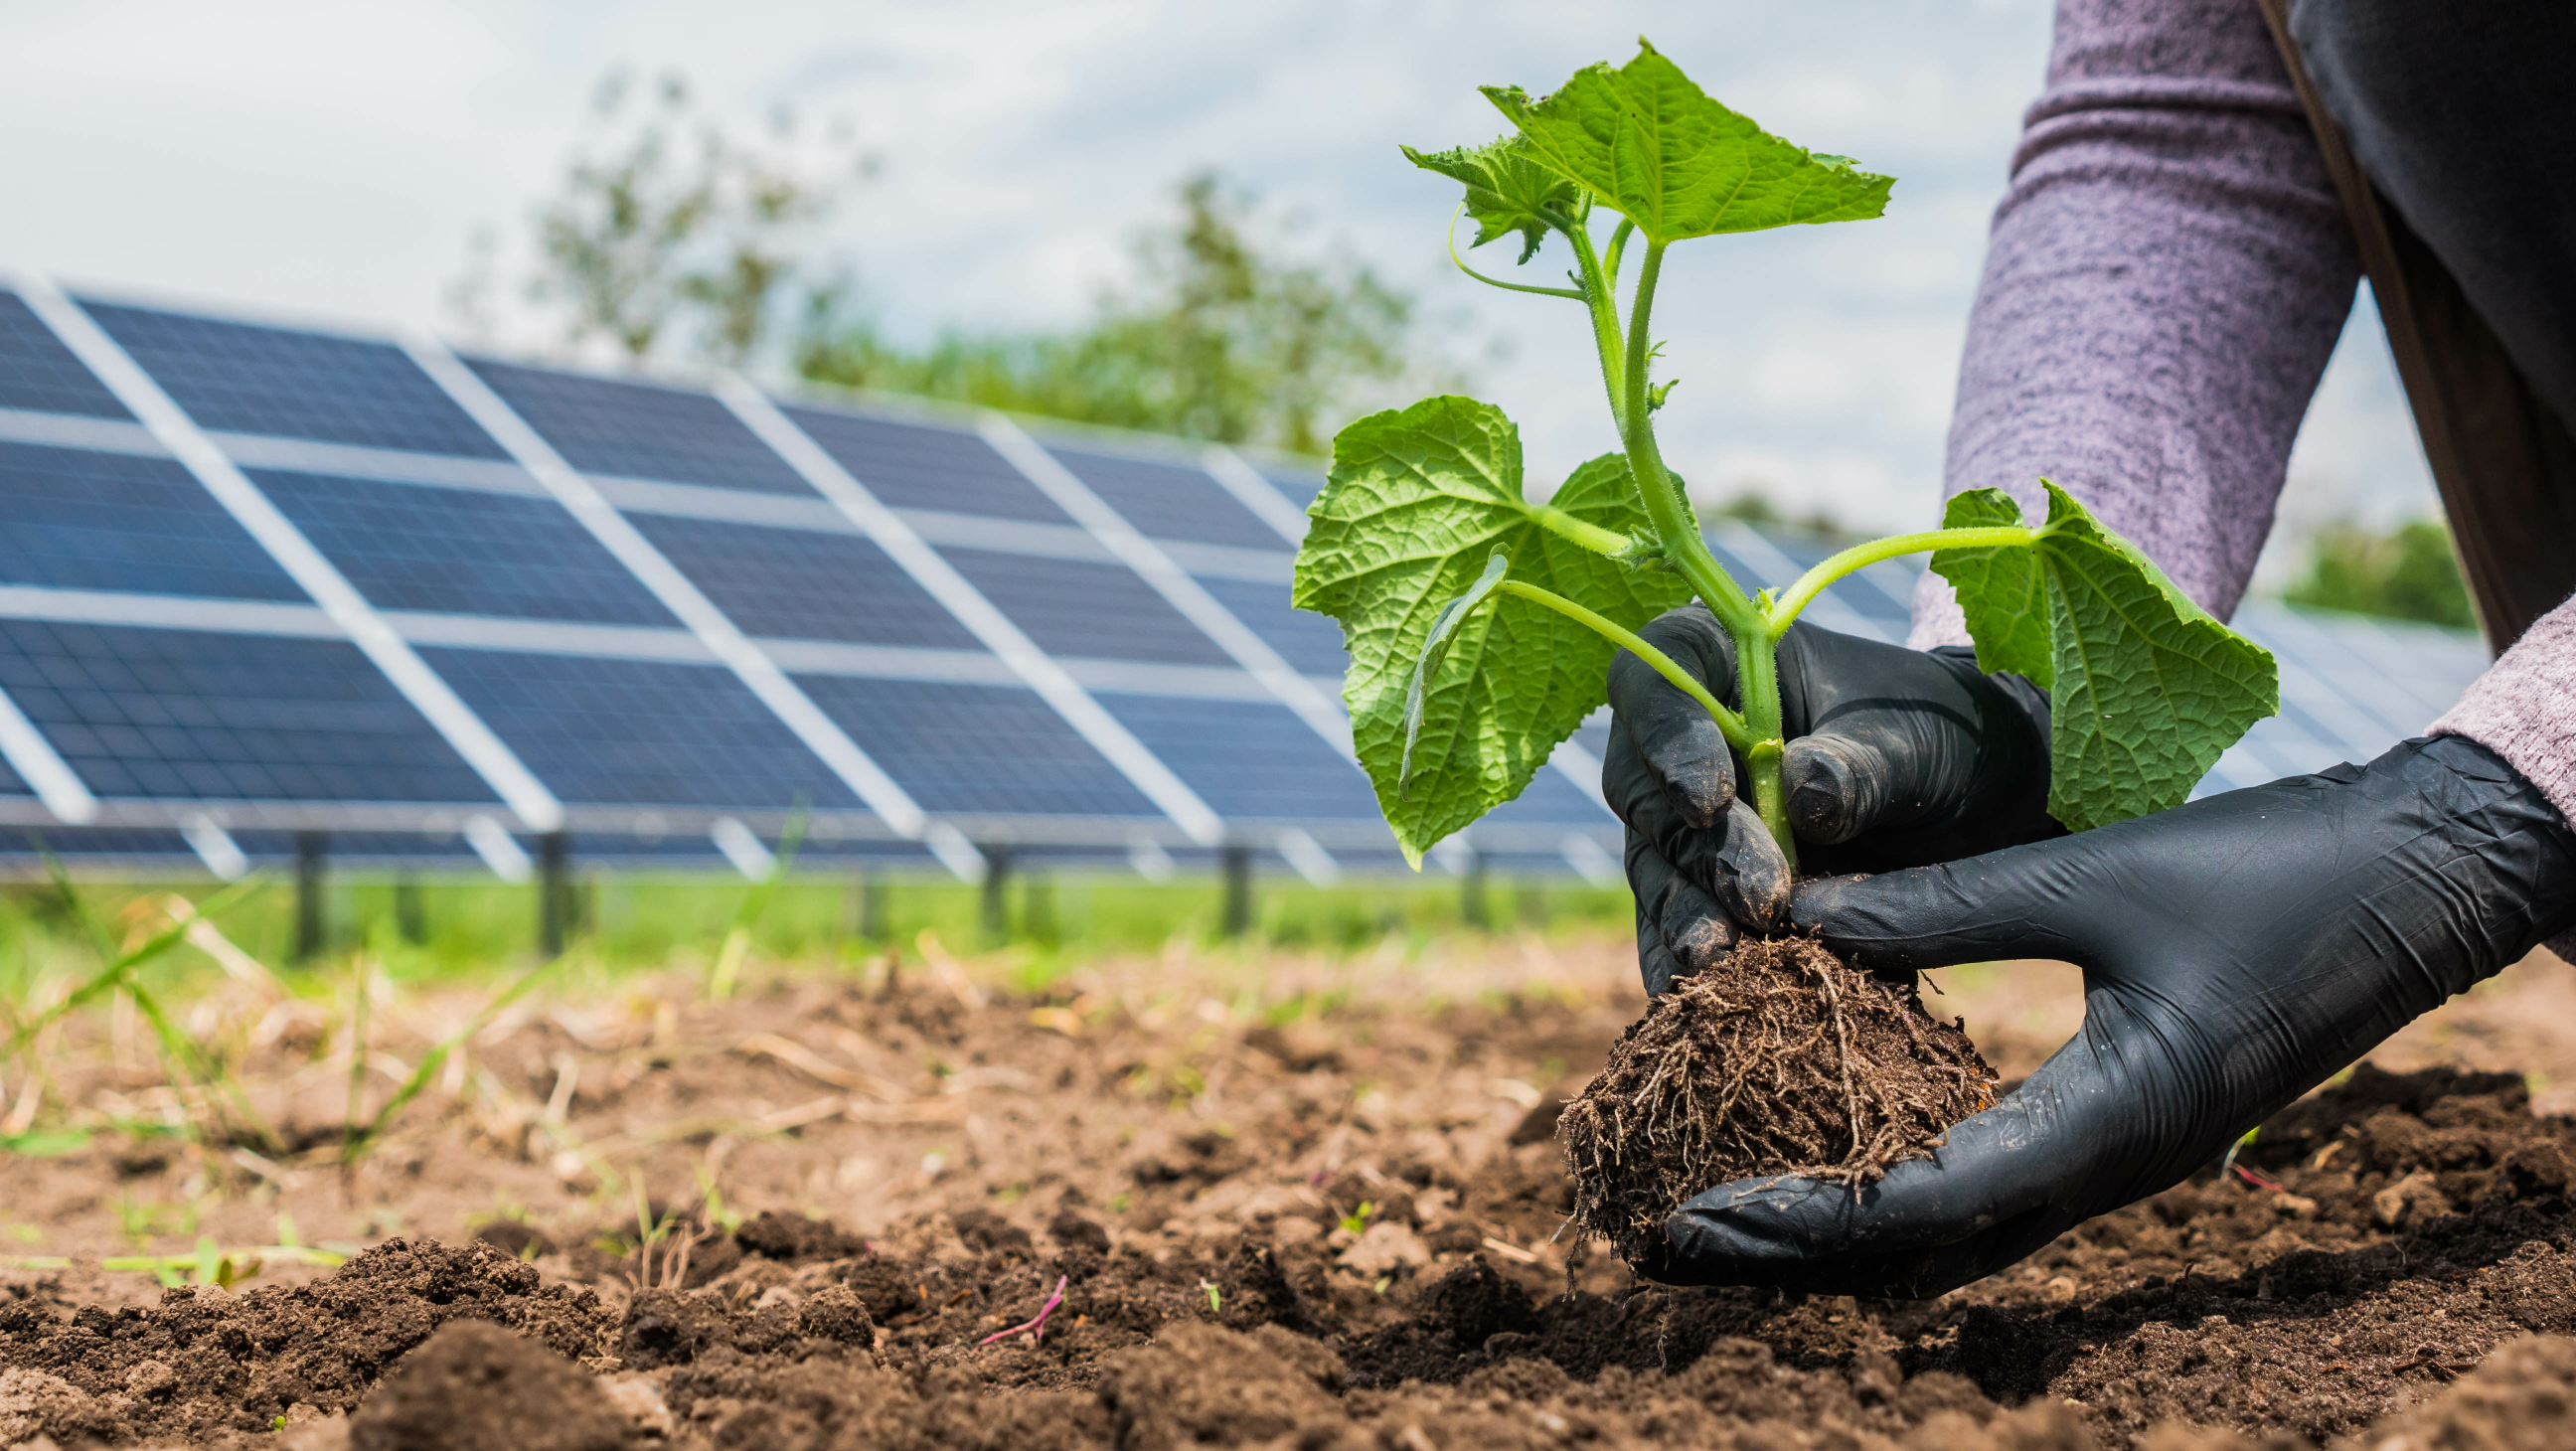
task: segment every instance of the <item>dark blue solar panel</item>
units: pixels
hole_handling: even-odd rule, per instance
[[[1321,474],[1275,466],[1262,468],[1261,473],[1301,510],[1309,506],[1322,490],[1325,480]]]
[[[820,446],[889,507],[975,514],[1068,525],[1074,521],[979,437],[970,431],[806,408],[790,408],[787,414]]]
[[[587,472],[811,497],[812,489],[713,396],[665,387],[478,361],[472,368],[574,467]]]
[[[858,806],[856,798],[735,676],[720,667],[444,648],[420,652],[559,798],[572,803],[748,809],[835,808]]]
[[[14,292],[0,291],[0,407],[128,420],[132,416]]]
[[[799,684],[874,759],[930,812],[1157,816],[1152,803],[1033,692],[1015,687],[814,676],[799,678]]]
[[[306,596],[264,550],[185,469],[172,460],[0,442],[0,583],[301,602]]]
[[[494,800],[492,792],[352,644],[330,641],[156,629],[0,621],[0,689],[4,687],[93,791],[102,796],[204,799],[466,802]]]
[[[1141,533],[1157,538],[1270,550],[1285,550],[1283,539],[1199,468],[1102,454],[1056,445],[1048,450]]]
[[[251,476],[371,602],[380,608],[674,627],[678,622],[568,511],[550,499],[260,469]]]
[[[86,301],[81,305],[202,428],[496,460],[506,455],[406,354],[389,344]]]
[[[1368,779],[1282,705],[1095,692],[1097,700],[1221,816],[1255,819],[1369,819],[1379,814]]]
[[[33,794],[4,760],[0,760],[0,795],[17,796],[27,796]]]
[[[1487,819],[1503,825],[1607,826],[1614,822],[1597,797],[1578,787],[1551,764],[1543,766],[1520,796],[1496,809]]]
[[[632,512],[628,519],[745,632],[757,636],[979,650],[979,642],[870,539]]]
[[[1229,666],[1232,660],[1138,576],[1119,566],[964,549],[948,549],[943,555],[1042,649],[1061,656]]]
[[[1198,582],[1248,628],[1261,637],[1295,669],[1309,675],[1341,676],[1349,664],[1339,624],[1327,617],[1291,608],[1288,584],[1201,577]]]

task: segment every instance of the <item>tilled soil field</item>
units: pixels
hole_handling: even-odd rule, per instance
[[[2576,1119],[2535,1114],[2526,1077],[2443,1065],[2396,1073],[2369,1064],[2278,1116],[2238,1163],[2078,1229],[2013,1271],[1927,1303],[1658,1288],[1560,1232],[1570,1203],[1551,1118],[1642,1004],[1613,945],[1569,954],[1522,943],[1469,970],[1343,966],[1333,993],[1296,991],[1315,965],[1283,964],[1224,999],[1185,961],[1109,969],[1036,997],[1004,994],[935,950],[853,979],[783,979],[724,1004],[638,988],[506,1014],[409,1111],[395,1140],[344,1173],[337,1164],[349,1051],[324,1013],[240,996],[203,1010],[202,1034],[240,1037],[242,1084],[279,1139],[269,1150],[105,1130],[59,1157],[0,1159],[13,1262],[0,1298],[0,1447],[1182,1447],[2179,1447],[2184,1446],[2565,1447],[2576,1433]],[[92,1120],[189,1116],[106,1026],[54,1045],[49,1091]],[[2566,967],[2544,959],[2382,1053],[2402,1065],[2494,1038],[2566,989]],[[101,1264],[155,1238],[223,1251],[232,1283],[164,1287]],[[1972,1032],[2008,1076],[2038,1061],[2028,1003],[1960,994]],[[352,1252],[327,1271],[247,1259],[297,1239]],[[400,1079],[420,1044],[379,1039],[371,1074]]]

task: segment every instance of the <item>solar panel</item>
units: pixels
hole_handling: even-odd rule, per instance
[[[378,608],[676,628],[677,620],[560,505],[549,499],[275,470],[250,470],[253,481]]]
[[[810,487],[716,400],[702,392],[535,369],[486,360],[473,360],[472,370],[574,467],[583,471],[771,493],[811,496]]]
[[[85,300],[81,307],[204,429],[300,438],[434,454],[498,459],[501,451],[397,348],[389,344]]]
[[[1338,679],[1348,666],[1348,656],[1343,647],[1340,625],[1328,617],[1290,608],[1288,587],[1281,583],[1238,580],[1199,575],[1198,583],[1275,650],[1295,669],[1308,675]]]
[[[858,800],[735,675],[717,666],[432,647],[421,654],[566,803],[783,810],[798,807],[856,809]]]
[[[492,802],[492,791],[354,647],[338,641],[0,619],[0,685],[97,796],[172,800]]]
[[[47,587],[299,602],[307,597],[278,564],[181,466],[167,459],[0,442],[0,582]]]
[[[907,421],[896,421],[816,408],[792,407],[784,410],[793,422],[889,507],[987,516],[1069,526],[1073,521],[974,432]]]
[[[1269,550],[1283,549],[1281,536],[1213,482],[1202,468],[1154,460],[1118,456],[1054,444],[1047,450],[1140,532],[1152,538]]]
[[[80,804],[40,751],[0,768],[0,820],[36,823],[87,861],[175,859],[188,849],[173,827],[211,812],[254,859],[290,852],[292,831],[326,826],[341,853],[461,862],[466,815],[502,816],[488,742],[459,753],[484,728],[570,811],[582,853],[638,863],[707,863],[712,820],[736,815],[773,839],[794,806],[811,807],[815,860],[963,864],[968,838],[1029,855],[1124,853],[1140,833],[1195,863],[1220,839],[1270,853],[1287,839],[1304,871],[1319,841],[1347,866],[1375,869],[1395,860],[1368,781],[1337,749],[1330,683],[1346,666],[1337,625],[1287,607],[1292,518],[1263,489],[1302,509],[1323,483],[1309,465],[1199,458],[1195,446],[984,434],[973,422],[800,400],[778,421],[738,395],[484,360],[470,368],[584,477],[567,479],[498,446],[512,431],[462,372],[383,340],[99,302],[81,304],[292,525],[252,537],[49,329],[90,336],[36,286],[0,296],[0,686],[105,813],[90,827],[46,824]],[[2223,758],[2204,791],[2369,756],[2439,712],[2485,665],[2473,637],[2257,605],[2239,623],[2282,660],[2284,709]],[[1476,851],[1519,865],[1560,859],[1570,832],[1597,845],[1575,867],[1598,875],[1617,837],[1590,774],[1609,737],[1597,715],[1553,768],[1471,831]],[[1825,592],[1808,618],[1877,639],[1902,640],[1920,560],[1879,564]],[[1826,541],[1721,519],[1711,545],[1749,587],[1779,586],[1827,552]],[[907,551],[910,529],[973,587],[961,592],[920,555],[928,590],[865,530]],[[329,570],[296,558],[297,530],[365,601],[337,597]],[[835,484],[797,429],[894,515]],[[906,796],[929,815],[909,841],[891,824]],[[1028,636],[996,632],[975,593]],[[1158,574],[1157,549],[1203,591]]]
[[[1061,656],[1231,667],[1233,659],[1149,586],[1122,566],[999,553],[990,550],[950,548],[940,552],[984,595],[1043,650]]]
[[[15,292],[0,290],[0,408],[113,419],[128,419],[132,415],[45,326]]]
[[[1222,815],[1256,820],[1377,819],[1378,812],[1368,780],[1284,706],[1260,702],[1211,700],[1123,693],[1101,693],[1099,701]]]
[[[1064,815],[1151,819],[1159,815],[1149,800],[1032,692],[1024,688],[841,677],[799,676],[799,684],[929,811],[983,816]]]
[[[846,534],[829,534],[632,512],[628,519],[743,630],[757,636],[980,650],[976,638],[868,539]]]

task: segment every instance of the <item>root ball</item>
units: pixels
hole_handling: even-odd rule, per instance
[[[1949,1126],[1991,1105],[1996,1077],[1959,1026],[1931,1018],[1911,986],[1896,986],[1857,970],[1811,939],[1752,940],[1656,1001],[1612,1050],[1606,1067],[1564,1111],[1557,1128],[1576,1187],[1575,1226],[1615,1241],[1625,1253],[1659,1239],[1666,1216],[1692,1196],[1721,1183],[1753,1176],[1799,1175],[1857,1187],[1942,1143]]]

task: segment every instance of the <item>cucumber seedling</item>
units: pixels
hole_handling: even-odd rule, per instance
[[[1527,497],[1517,428],[1494,404],[1448,395],[1362,418],[1341,431],[1295,569],[1294,604],[1339,620],[1352,661],[1345,684],[1357,755],[1408,860],[1522,792],[1551,754],[1603,702],[1613,654],[1627,649],[1703,706],[1748,768],[1753,808],[1794,867],[1796,852],[1782,802],[1783,721],[1774,649],[1799,613],[1835,580],[1875,562],[1920,552],[1956,589],[1983,670],[2019,672],[2051,694],[2051,815],[2076,831],[2179,804],[2227,746],[2279,705],[2273,658],[2201,610],[2139,552],[2045,480],[2046,518],[2030,523],[2006,492],[1983,488],[1951,499],[1942,528],[1864,542],[1831,555],[1783,590],[1748,593],[1710,554],[1680,482],[1660,454],[1653,420],[1675,385],[1654,376],[1653,306],[1669,247],[1695,238],[1881,216],[1894,180],[1778,138],[1706,94],[1671,61],[1646,44],[1626,66],[1592,65],[1543,98],[1506,86],[1483,90],[1514,129],[1487,145],[1405,156],[1462,186],[1476,246],[1512,238],[1526,265],[1553,236],[1573,252],[1567,286],[1505,281],[1457,264],[1479,282],[1584,308],[1619,448],[1576,469],[1543,504]],[[1732,707],[1634,631],[1695,595],[1733,637],[1739,673]]]

